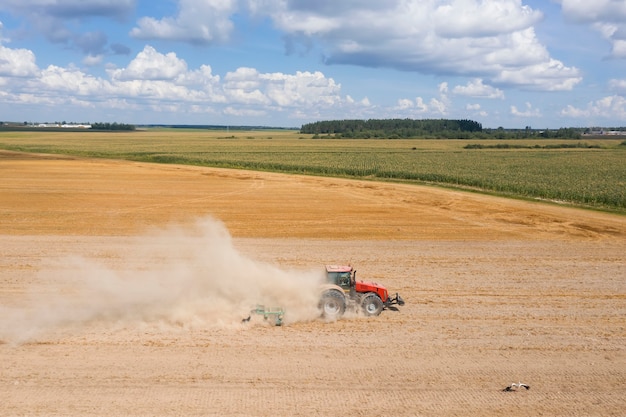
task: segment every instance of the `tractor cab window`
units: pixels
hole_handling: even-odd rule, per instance
[[[351,276],[350,272],[328,272],[328,282],[339,286],[344,289],[350,289],[351,280]]]

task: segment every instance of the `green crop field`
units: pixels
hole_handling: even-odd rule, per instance
[[[557,148],[561,145],[581,144],[585,141],[535,139],[506,141],[529,148],[512,147],[508,150],[488,147],[501,144],[503,140],[343,139],[317,139],[288,130],[222,131],[174,129],[152,129],[132,132],[36,132],[0,131],[0,149],[122,159],[161,163],[171,163],[365,179],[438,184],[443,186],[463,188],[521,198],[541,199],[626,213],[626,147],[622,139],[595,139],[588,141],[593,147]],[[483,149],[465,149],[466,144],[483,144]]]

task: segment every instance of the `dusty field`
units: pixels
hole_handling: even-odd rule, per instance
[[[363,416],[433,416],[476,415],[623,416],[626,405],[626,217],[423,187],[200,168],[26,155],[0,151],[0,416],[299,416],[322,415]],[[375,318],[352,316],[330,324],[316,318],[312,287],[324,262],[355,264],[362,279],[371,278],[400,293],[408,303],[397,312],[387,311]],[[274,327],[255,316],[247,325],[240,322],[255,302],[286,305],[286,326]],[[532,389],[505,393],[501,389],[520,380]]]

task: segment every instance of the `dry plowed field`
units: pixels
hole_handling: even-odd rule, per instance
[[[626,218],[622,216],[421,186],[18,153],[0,151],[0,416],[623,416],[626,409]],[[317,286],[324,263],[350,263],[358,269],[357,278],[378,281],[405,298],[407,305],[372,318],[352,313],[333,323],[320,319],[316,308]],[[243,323],[257,303],[286,309],[283,327],[254,314]],[[512,382],[528,383],[530,390],[502,391]]]

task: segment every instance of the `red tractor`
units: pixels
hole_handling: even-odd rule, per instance
[[[405,304],[403,299],[396,293],[394,297],[390,297],[386,288],[379,284],[372,282],[356,281],[356,271],[351,266],[333,265],[326,265],[327,283],[322,286],[322,293],[319,305],[323,317],[330,319],[338,319],[343,315],[347,308],[360,309],[367,316],[374,316],[378,315],[386,308],[396,309],[395,305],[403,306]]]

